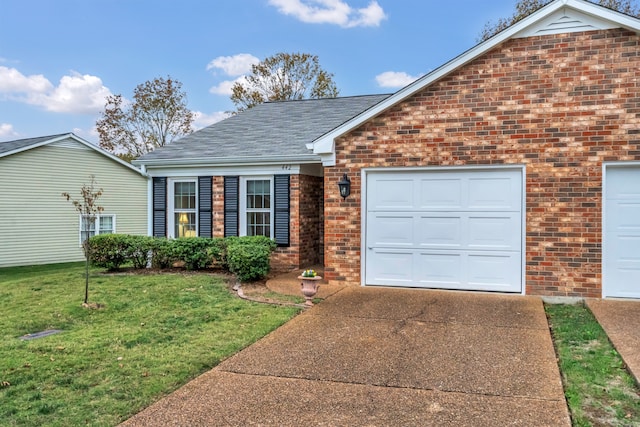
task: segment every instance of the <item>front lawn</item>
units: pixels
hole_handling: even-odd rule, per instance
[[[299,311],[295,308],[266,305],[241,300],[229,292],[222,278],[209,274],[102,274],[98,269],[91,272],[89,301],[105,305],[98,310],[81,307],[84,289],[83,263],[0,270],[0,419],[2,425],[62,426],[91,425],[113,426],[157,400],[283,324]],[[49,329],[61,329],[62,333],[32,340],[20,340],[21,336]]]

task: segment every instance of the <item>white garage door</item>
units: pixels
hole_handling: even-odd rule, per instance
[[[522,292],[522,169],[479,169],[462,171],[458,170],[395,172],[370,171],[366,175],[365,274],[364,285],[372,285],[517,292]]]
[[[640,298],[640,167],[610,167],[606,167],[605,185],[604,220],[603,281],[603,296],[614,297]]]

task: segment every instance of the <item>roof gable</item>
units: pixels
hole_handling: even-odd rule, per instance
[[[620,23],[611,20],[599,15],[595,16],[584,11],[565,6],[560,8],[552,13],[520,31],[512,37],[519,38],[583,31],[602,30],[617,28],[621,27]]]
[[[585,0],[555,0],[515,24],[458,56],[390,96],[378,104],[360,114],[347,122],[318,138],[313,143],[313,152],[321,157],[324,166],[335,166],[335,139],[355,129],[370,119],[378,115],[427,87],[431,84],[481,56],[509,39],[560,33],[585,31],[597,29],[624,28],[640,34],[640,20],[636,18],[595,4]]]
[[[47,145],[69,148],[93,150],[115,162],[136,172],[146,177],[146,175],[142,170],[124,161],[116,156],[93,144],[71,133],[62,134],[9,141],[0,142],[0,159],[22,152]]]

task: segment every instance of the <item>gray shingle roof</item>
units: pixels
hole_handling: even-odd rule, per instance
[[[306,148],[307,144],[388,97],[388,94],[316,99],[264,103],[195,132],[168,145],[138,158],[135,163],[158,163],[164,160],[169,161],[210,160],[216,163],[225,163],[225,161],[236,161],[246,158],[262,158],[266,161],[269,157],[274,158],[285,156],[316,159],[312,151]]]
[[[67,135],[71,135],[68,133],[66,134],[61,134],[46,136],[24,139],[0,142],[0,156],[6,153],[13,152],[13,151],[25,149],[31,146],[37,145],[44,142]]]

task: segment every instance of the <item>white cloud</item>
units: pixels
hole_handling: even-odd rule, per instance
[[[42,75],[36,75],[26,76],[16,69],[0,66],[0,95],[4,95],[5,98],[41,107],[49,111],[63,113],[94,114],[102,110],[105,103],[105,98],[111,94],[110,90],[103,85],[100,78],[92,75],[84,75],[74,72],[61,78],[58,86],[54,86],[51,82]]]
[[[53,85],[42,75],[25,76],[16,69],[0,66],[0,93],[44,93],[52,89]]]
[[[387,71],[380,74],[375,77],[377,83],[380,87],[384,87],[393,88],[403,87],[411,83],[417,79],[422,76],[412,76],[404,72]]]
[[[354,9],[345,2],[341,0],[269,0],[269,4],[277,8],[280,13],[293,16],[303,22],[308,23],[335,24],[347,28],[362,26],[364,27],[377,26],[387,17],[383,9],[375,0],[371,1],[367,7]]]
[[[223,81],[214,86],[209,89],[209,92],[216,95],[231,96],[232,94],[232,88],[235,83],[243,83],[245,80],[245,76],[242,76],[234,80],[229,80]]]
[[[232,76],[239,76],[247,73],[251,71],[251,66],[260,62],[258,58],[250,54],[243,53],[232,56],[221,56],[214,59],[207,65],[207,70],[220,69],[227,75]]]
[[[0,123],[0,138],[5,139],[13,138],[18,136],[18,133],[14,130],[13,125],[6,123]]]
[[[224,112],[215,112],[210,114],[206,114],[199,111],[195,111],[194,114],[194,128],[197,130],[228,118],[231,114]]]

